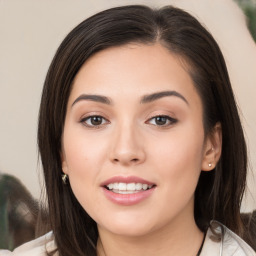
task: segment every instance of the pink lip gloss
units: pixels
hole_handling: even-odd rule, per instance
[[[113,192],[104,187],[102,188],[105,195],[108,199],[114,203],[128,206],[136,204],[146,199],[154,192],[155,188],[155,187],[150,188],[152,189],[138,191],[131,194],[121,194]]]
[[[153,183],[139,177],[133,176],[116,176],[107,180],[101,184],[102,189],[104,194],[107,198],[108,199],[114,203],[127,206],[136,204],[148,198],[154,191],[156,187],[157,186]],[[142,189],[136,190],[130,190],[129,193],[125,193],[125,189],[123,191],[124,193],[121,193],[122,189],[119,194],[118,191],[114,191],[117,189],[112,190],[107,188],[107,185],[111,184],[115,184],[113,183],[122,183],[129,184],[131,183],[138,184],[136,183],[145,184],[152,187],[146,190]]]

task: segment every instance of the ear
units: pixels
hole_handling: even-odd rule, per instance
[[[205,143],[203,155],[201,170],[206,171],[210,171],[214,169],[219,160],[221,155],[222,143],[222,131],[221,124],[218,122],[214,127],[212,131],[208,134],[205,140]]]
[[[68,174],[68,166],[66,160],[65,153],[63,152],[62,151],[60,155],[61,157],[62,165],[62,169],[63,173]]]

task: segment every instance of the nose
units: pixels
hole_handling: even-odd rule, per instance
[[[111,141],[110,154],[110,158],[111,162],[115,164],[119,164],[124,166],[135,165],[143,163],[145,160],[146,156],[143,145],[143,139],[142,137],[136,129],[134,125],[123,125],[123,126],[116,129],[115,129],[113,137],[113,139],[109,141]]]

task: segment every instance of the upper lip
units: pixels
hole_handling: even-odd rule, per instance
[[[101,186],[107,186],[108,184],[115,183],[140,183],[150,185],[155,185],[154,183],[146,180],[142,178],[134,176],[115,176],[101,183]]]

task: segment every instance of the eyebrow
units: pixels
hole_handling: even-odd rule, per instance
[[[72,104],[73,107],[77,102],[78,102],[82,100],[86,100],[91,101],[98,102],[109,105],[111,104],[111,100],[107,97],[106,96],[96,95],[83,94],[79,96]]]
[[[170,96],[174,96],[179,98],[183,100],[188,106],[189,104],[185,97],[179,93],[175,91],[161,91],[163,92],[158,92],[151,94],[143,96],[140,102],[141,103],[149,103],[156,100],[160,99],[164,97]]]
[[[163,92],[158,92],[151,94],[143,96],[140,102],[142,104],[149,103],[162,98],[164,97],[173,96],[177,97],[181,99],[188,105],[190,105],[189,104],[185,97],[179,93],[175,91],[161,91]],[[73,107],[76,103],[80,101],[85,100],[103,103],[104,104],[111,105],[112,103],[112,102],[108,97],[100,95],[88,94],[82,94],[73,102],[71,106]]]

